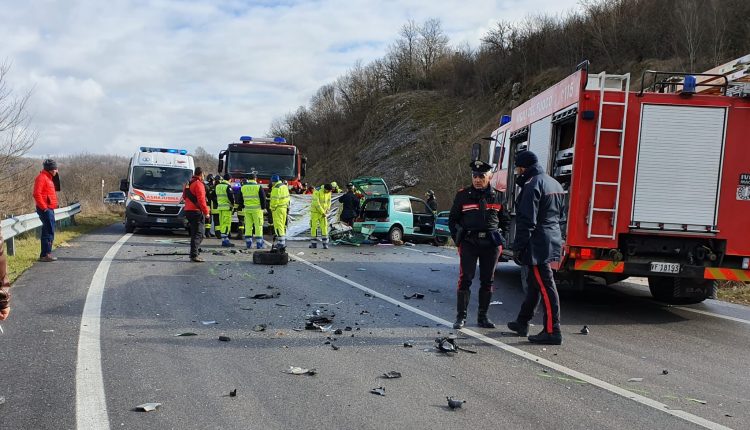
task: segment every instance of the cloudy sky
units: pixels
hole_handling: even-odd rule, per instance
[[[419,23],[429,18],[439,18],[453,45],[468,43],[476,48],[481,37],[500,19],[516,21],[537,12],[556,14],[576,9],[577,0],[392,0],[371,1],[349,0],[106,0],[0,0],[0,61],[12,65],[6,83],[17,94],[33,91],[29,109],[38,140],[30,155],[38,156],[86,153],[111,153],[129,156],[140,145],[178,147],[193,150],[200,145],[214,153],[244,134],[263,136],[273,120],[305,104],[320,86],[334,80],[360,60],[366,63],[383,55],[403,24],[412,19]]]

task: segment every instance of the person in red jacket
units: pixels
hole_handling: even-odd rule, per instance
[[[2,235],[2,232],[0,228],[0,282],[2,282],[0,285],[0,321],[4,320],[9,316],[10,310],[10,300],[11,296],[10,289],[11,285],[7,275],[7,259],[5,255],[5,246]]]
[[[52,247],[54,239],[55,229],[55,216],[54,211],[58,206],[56,190],[59,190],[59,181],[57,164],[53,159],[48,159],[43,162],[43,170],[39,173],[35,179],[33,194],[36,207],[36,211],[42,223],[41,244],[41,249],[39,261],[48,262],[56,261],[58,259],[52,255]]]
[[[199,248],[204,236],[205,225],[205,221],[209,216],[210,211],[206,203],[206,192],[203,180],[203,173],[201,167],[196,167],[193,175],[188,184],[185,188],[183,197],[185,202],[185,212],[189,225],[189,233],[191,238],[190,247],[190,259],[194,262],[205,262],[199,255]]]

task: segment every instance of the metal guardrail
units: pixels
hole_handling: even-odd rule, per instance
[[[8,255],[15,255],[14,237],[20,234],[33,230],[42,226],[42,222],[36,213],[32,213],[8,218],[0,221],[0,226],[3,238],[7,246]],[[69,218],[73,220],[75,215],[81,212],[81,203],[75,203],[67,207],[55,209],[55,222]]]

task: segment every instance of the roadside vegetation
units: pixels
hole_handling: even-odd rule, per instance
[[[750,306],[750,283],[736,282],[729,281],[720,283],[717,295],[719,299],[728,302]]]

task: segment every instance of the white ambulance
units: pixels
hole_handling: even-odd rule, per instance
[[[133,155],[128,168],[128,178],[121,180],[120,189],[126,193],[125,231],[132,234],[137,228],[153,228],[176,229],[187,228],[183,209],[184,203],[182,198],[183,188],[193,174],[195,167],[193,158],[183,149],[143,147]]]

